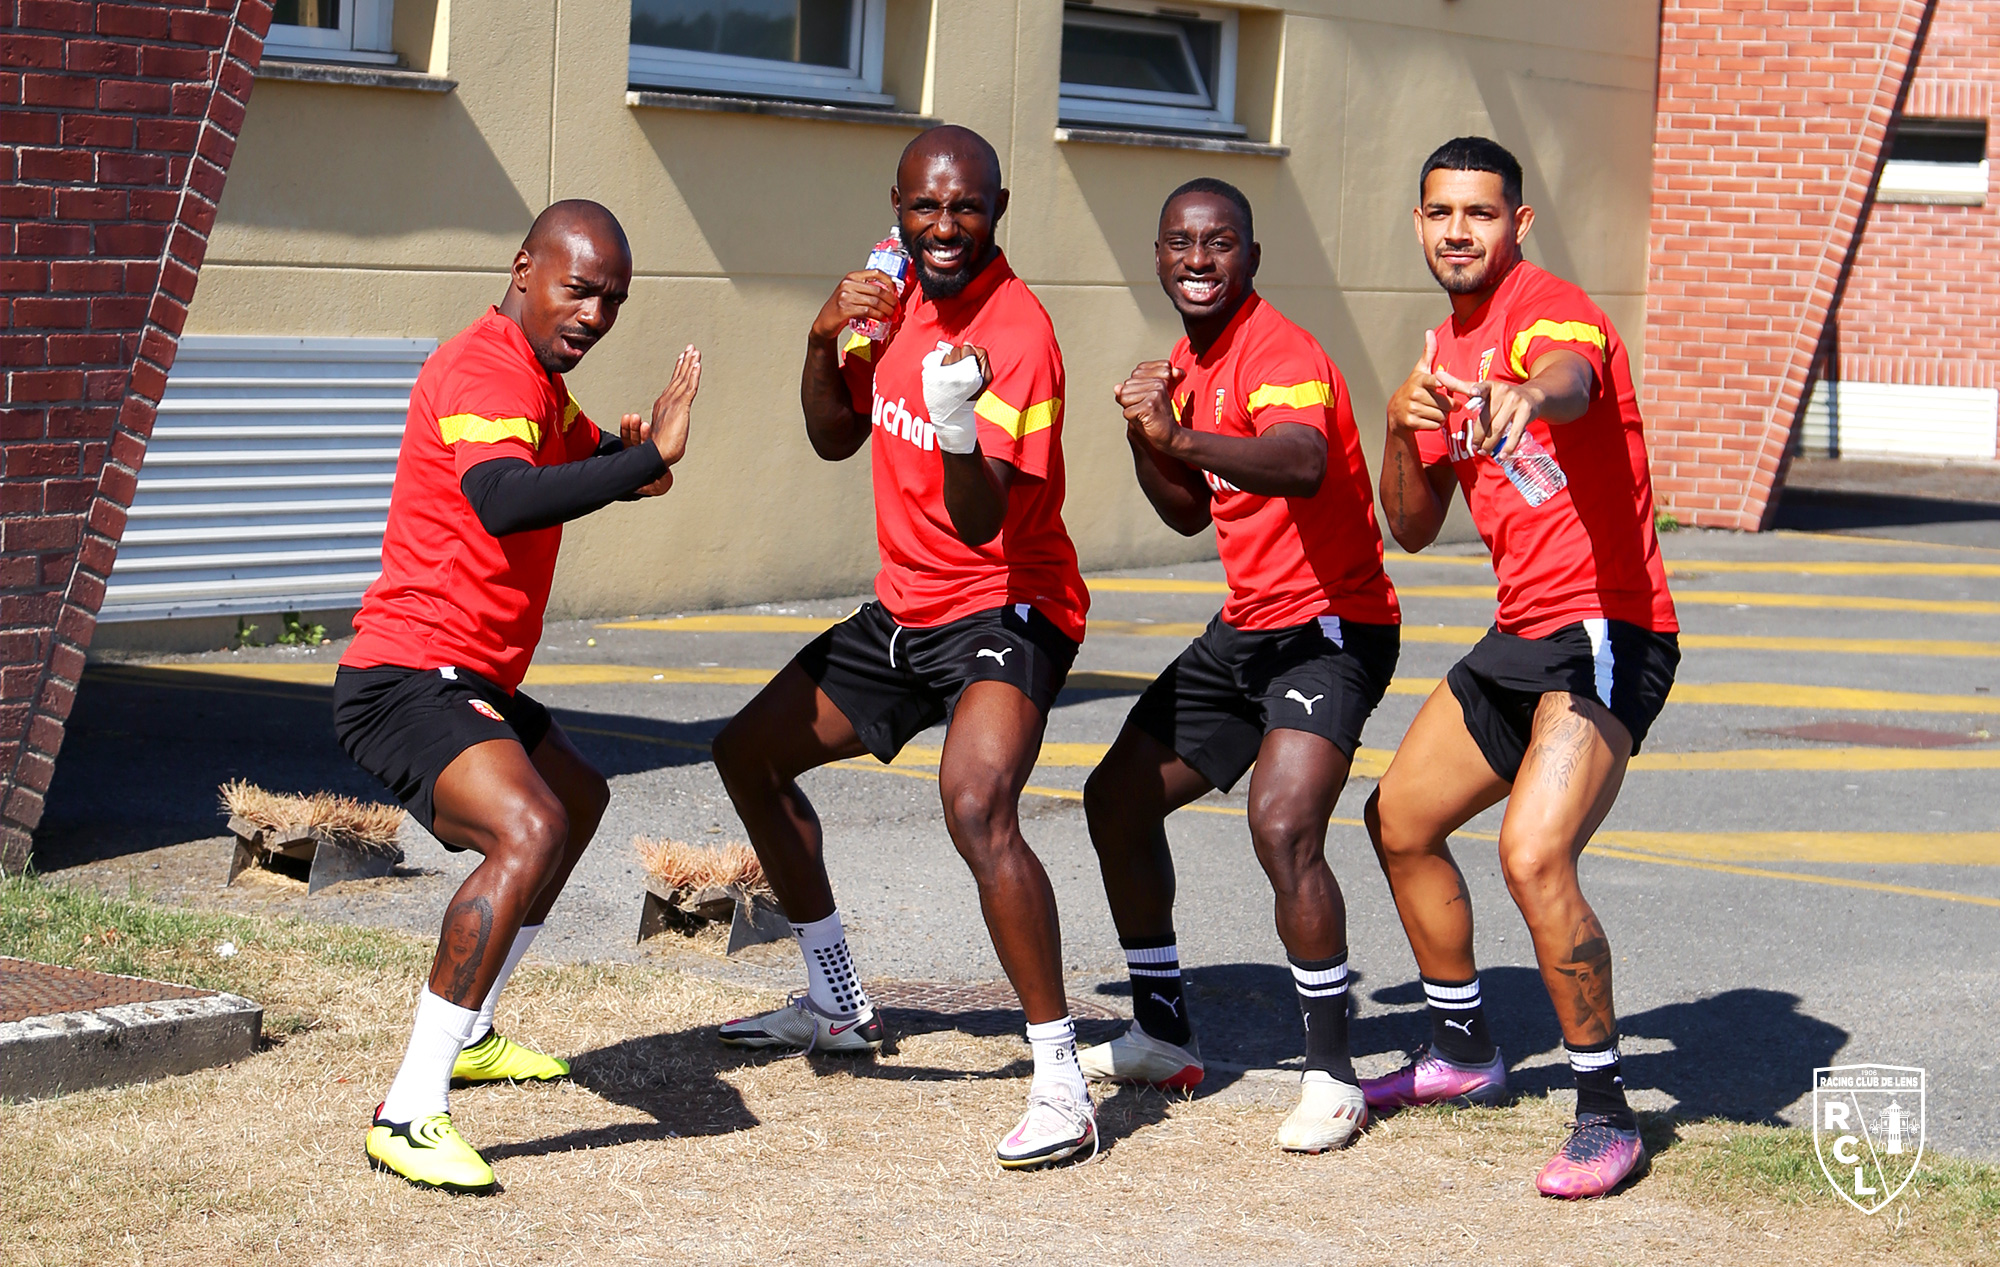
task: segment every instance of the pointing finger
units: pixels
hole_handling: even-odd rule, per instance
[[[1434,330],[1426,330],[1424,353],[1416,368],[1419,373],[1430,373],[1435,360],[1436,352],[1436,334]]]

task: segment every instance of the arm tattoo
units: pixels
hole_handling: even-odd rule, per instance
[[[1564,962],[1551,965],[1551,971],[1567,981],[1569,997],[1555,999],[1559,1014],[1567,1010],[1584,1034],[1583,1042],[1594,1043],[1608,1041],[1616,1032],[1616,1023],[1612,997],[1612,963],[1608,940],[1596,916],[1591,912],[1578,922],[1572,937],[1573,946]]]
[[[447,911],[438,953],[439,965],[449,967],[449,992],[447,1000],[459,1006],[477,1008],[484,1000],[472,994],[477,976],[489,949],[494,916],[490,900],[483,894],[453,904]]]

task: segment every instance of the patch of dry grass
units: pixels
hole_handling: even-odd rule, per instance
[[[757,856],[749,845],[741,842],[730,842],[719,845],[698,845],[673,839],[635,836],[633,844],[643,867],[666,888],[695,891],[712,886],[736,886],[748,893],[771,893]]]
[[[235,780],[219,788],[221,805],[229,814],[241,817],[265,829],[280,832],[311,830],[329,840],[368,852],[401,854],[396,837],[407,813],[398,806],[360,801],[324,791],[304,795],[274,793],[247,781]]]
[[[1499,1111],[1409,1113],[1377,1123],[1353,1149],[1304,1159],[1271,1148],[1282,1105],[1240,1093],[1193,1100],[1123,1089],[1102,1101],[1103,1156],[1084,1166],[1026,1176],[999,1171],[991,1148],[1020,1111],[1029,1065],[1020,1039],[909,1032],[879,1061],[776,1059],[715,1045],[712,1024],[776,1000],[714,981],[651,967],[522,967],[502,1006],[503,1031],[575,1058],[575,1082],[563,1087],[485,1087],[453,1093],[456,1121],[495,1164],[506,1190],[483,1201],[424,1192],[364,1167],[362,1131],[399,1058],[427,947],[412,937],[283,921],[185,914],[149,926],[141,903],[119,944],[139,964],[209,965],[233,987],[307,1020],[245,1064],[134,1087],[1,1107],[0,1262],[28,1264],[805,1263],[1012,1262],[1057,1258],[1112,1263],[1773,1263],[1993,1261],[1994,1231],[1922,1225],[1920,1194],[1906,1226],[1856,1216],[1822,1188],[1807,1186],[1783,1198],[1718,1182],[1728,1159],[1721,1128],[1648,1122],[1659,1156],[1653,1176],[1611,1200],[1565,1206],[1536,1197],[1531,1176],[1564,1130],[1560,1106],[1536,1099]],[[0,896],[0,954],[23,929],[60,925],[72,900],[92,903],[73,927],[103,925],[114,902],[33,885]],[[242,948],[227,962],[211,954],[219,930]]]

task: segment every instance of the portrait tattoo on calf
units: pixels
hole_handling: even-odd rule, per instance
[[[439,954],[440,964],[450,967],[449,1001],[459,1006],[478,1008],[484,1000],[473,995],[476,979],[489,947],[494,915],[490,900],[483,894],[454,904],[446,913]]]
[[[1579,921],[1573,936],[1573,946],[1566,961],[1552,965],[1550,969],[1570,983],[1569,998],[1556,1000],[1560,1012],[1565,1002],[1573,1014],[1573,1019],[1586,1030],[1582,1042],[1604,1042],[1613,1036],[1616,1024],[1612,996],[1612,963],[1608,940],[1594,912]]]

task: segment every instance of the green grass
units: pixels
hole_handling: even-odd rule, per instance
[[[1674,1184],[1687,1192],[1727,1198],[1739,1205],[1825,1209],[1833,1217],[1864,1221],[1831,1191],[1817,1161],[1809,1129],[1760,1127],[1713,1120],[1676,1125],[1677,1144],[1661,1159]],[[1918,1236],[1949,1251],[1960,1262],[2000,1261],[2000,1166],[1927,1150],[1908,1188],[1889,1206],[1865,1222],[1867,1229],[1887,1237]]]
[[[308,956],[322,966],[368,974],[385,969],[421,971],[429,954],[415,939],[388,932],[309,923],[297,920],[192,911],[163,906],[144,897],[112,898],[88,889],[50,883],[31,873],[0,880],[0,954],[96,971],[149,977],[259,999],[273,986],[291,956]],[[225,941],[237,947],[235,956],[223,958],[217,948]]]
[[[1656,533],[1669,533],[1678,532],[1682,526],[1678,520],[1671,512],[1663,510],[1656,510],[1654,518],[1654,525]]]

